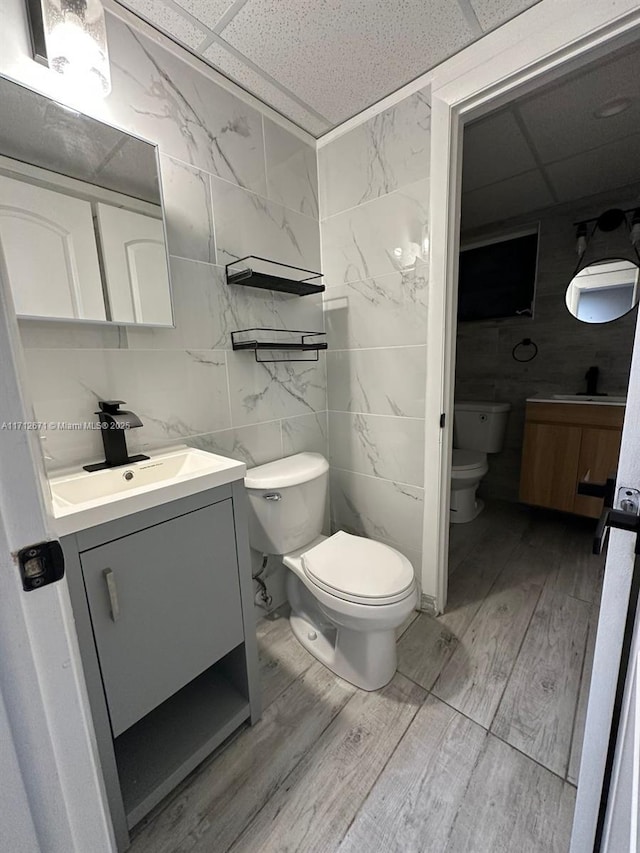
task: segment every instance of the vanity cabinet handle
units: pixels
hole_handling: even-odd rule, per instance
[[[111,616],[112,620],[115,622],[119,619],[120,613],[119,603],[115,576],[113,572],[110,568],[106,568],[103,573],[105,579],[110,602]]]

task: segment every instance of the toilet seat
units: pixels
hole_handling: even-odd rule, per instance
[[[470,450],[454,449],[452,455],[452,471],[471,471],[482,468],[487,464],[486,454],[482,452]]]
[[[308,580],[322,590],[343,600],[360,604],[375,605],[391,604],[403,600],[414,591],[414,574],[412,565],[406,557],[388,545],[340,531],[300,554],[303,570]]]

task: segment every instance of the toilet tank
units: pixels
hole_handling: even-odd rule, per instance
[[[487,453],[495,453],[502,450],[509,411],[511,407],[509,403],[491,402],[469,402],[459,401],[454,404],[454,447],[460,449],[481,451]]]
[[[265,554],[287,554],[310,543],[320,535],[324,523],[329,464],[321,454],[306,451],[249,469],[246,474],[245,481],[249,502],[249,539],[251,547]]]

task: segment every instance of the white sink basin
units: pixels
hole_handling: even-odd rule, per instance
[[[57,533],[62,536],[198,492],[245,478],[246,466],[241,462],[204,451],[183,446],[153,455],[150,459],[124,466],[95,472],[76,471],[52,478],[49,481]]]

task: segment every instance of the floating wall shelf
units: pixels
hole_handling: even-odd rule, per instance
[[[322,284],[313,283],[313,280],[323,277],[321,273],[296,267],[256,256],[250,255],[228,264],[225,267],[227,284],[234,284],[289,293],[301,296],[323,292],[326,287]],[[276,269],[278,273],[281,269],[293,271],[306,277],[286,277],[269,270],[262,271],[254,269],[252,265],[245,263],[249,261],[258,261],[260,265],[267,265]]]
[[[260,327],[233,331],[231,333],[233,350],[252,350],[257,363],[271,363],[285,361],[317,361],[319,350],[327,350],[327,342],[310,339],[325,336],[325,332],[298,330],[289,330]],[[259,351],[309,352],[313,354],[314,358],[259,358]]]

